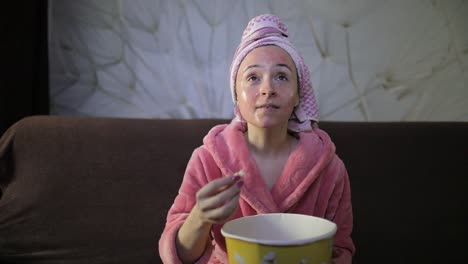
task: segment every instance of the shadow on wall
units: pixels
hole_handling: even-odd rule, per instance
[[[45,115],[49,113],[48,54],[48,19],[47,14],[48,4],[48,0],[42,0],[38,1],[33,1],[29,4],[25,6],[22,2],[14,1],[9,3],[7,11],[0,16],[0,22],[3,28],[8,29],[3,31],[1,36],[0,47],[1,52],[0,69],[1,74],[0,83],[0,133],[3,134],[6,129],[16,122],[24,117],[32,115]]]

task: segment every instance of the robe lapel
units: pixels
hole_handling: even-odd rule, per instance
[[[314,132],[308,133],[301,133],[298,145],[291,154],[280,176],[273,187],[271,193],[273,199],[278,208],[282,212],[286,212],[291,211],[311,185],[316,181],[326,164],[329,158],[328,154],[332,151],[331,146]]]
[[[251,157],[249,161],[250,164],[245,164],[245,172],[244,185],[241,191],[241,198],[248,204],[258,213],[275,213],[280,212],[278,207],[272,195],[265,182],[260,174],[258,169],[255,163]]]

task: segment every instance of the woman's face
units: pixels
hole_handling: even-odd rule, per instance
[[[250,124],[260,128],[270,128],[287,125],[288,120],[294,108],[299,103],[297,73],[295,65],[288,53],[281,48],[276,46],[271,45],[256,48],[247,55],[240,65],[236,80],[237,105],[243,118]]]

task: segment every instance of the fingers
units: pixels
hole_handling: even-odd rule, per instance
[[[240,179],[241,177],[237,175],[235,175],[231,177],[225,177],[211,181],[203,187],[197,192],[197,198],[199,199],[203,199],[203,198],[212,196],[220,192],[229,187]]]
[[[202,211],[206,211],[217,208],[223,205],[232,199],[236,196],[238,196],[240,192],[240,189],[243,183],[242,181],[238,181],[234,183],[233,183],[221,191],[211,196],[205,197],[199,200],[199,206]]]
[[[211,223],[223,221],[230,217],[235,211],[237,209],[240,192],[243,182],[240,175],[244,172],[239,172],[230,177],[225,177],[211,181],[199,190],[196,195],[197,201],[196,206],[201,218]]]
[[[238,206],[238,203],[240,194],[238,194],[235,196],[229,201],[222,206],[206,212],[207,219],[209,219],[213,222],[221,222],[225,221],[234,214]]]

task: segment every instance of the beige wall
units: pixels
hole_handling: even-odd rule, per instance
[[[468,23],[468,1],[458,0],[437,1],[327,0],[311,1],[303,0],[287,1],[213,0],[201,1],[109,0],[105,1],[83,0],[68,1],[50,0],[50,22],[51,101],[53,114],[165,118],[202,118],[215,117],[228,118],[232,116],[232,105],[228,85],[228,73],[229,65],[243,29],[250,18],[260,13],[272,13],[280,16],[288,26],[292,40],[302,53],[311,70],[313,82],[319,103],[322,120],[468,120],[468,35],[465,30]]]

